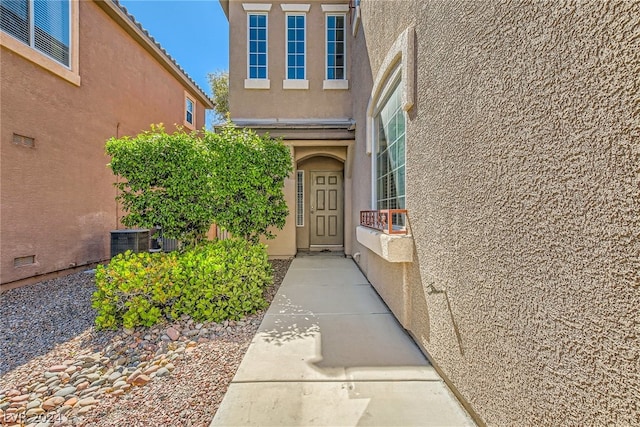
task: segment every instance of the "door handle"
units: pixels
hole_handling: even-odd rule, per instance
[[[312,213],[312,215],[315,211],[315,210],[312,204],[310,208],[310,213]]]

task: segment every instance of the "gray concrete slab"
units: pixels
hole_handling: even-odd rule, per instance
[[[439,380],[438,375],[408,335],[403,332],[392,314],[361,314],[357,315],[298,315],[266,316],[251,344],[234,378],[235,382],[268,381],[330,381],[350,379],[369,380]],[[279,361],[274,365],[273,360]]]
[[[296,258],[289,269],[282,283],[281,287],[294,286],[338,285],[367,285],[370,283],[355,264],[351,258],[345,258],[328,256],[324,257],[320,256],[312,256],[308,257]]]
[[[211,426],[469,426],[473,424],[456,402],[442,382],[413,382],[401,383],[393,382],[335,382],[331,383],[297,382],[275,382],[252,384],[232,384],[228,390],[226,395]]]
[[[393,316],[351,259],[329,256],[310,256],[294,260],[276,296],[240,365],[211,426],[454,426],[474,425],[437,373]]]
[[[390,313],[388,308],[369,284],[356,286],[334,285],[304,286],[291,286],[281,289],[274,299],[266,315],[300,314],[357,314]]]
[[[298,269],[318,269],[322,270],[329,269],[354,269],[354,261],[350,258],[331,256],[304,256],[295,259],[294,265],[292,264],[290,271],[294,271]]]
[[[307,287],[321,285],[342,285],[346,286],[359,285],[365,285],[369,283],[359,269],[355,268],[330,268],[326,269],[312,268],[297,268],[293,270],[289,270],[282,283],[280,288],[285,288],[289,286],[302,286]]]

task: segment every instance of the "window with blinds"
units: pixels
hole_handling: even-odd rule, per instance
[[[70,66],[70,23],[71,13],[69,0],[0,0],[0,27],[3,31],[31,47],[41,52],[60,63],[68,67]]]

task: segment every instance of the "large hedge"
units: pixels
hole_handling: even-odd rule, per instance
[[[215,180],[215,202],[213,215],[217,224],[237,236],[241,236],[256,243],[262,235],[268,238],[274,237],[269,227],[283,228],[289,211],[283,194],[284,180],[292,172],[291,151],[281,141],[272,139],[267,136],[261,136],[250,130],[237,128],[227,123],[218,133],[206,133],[204,139],[205,144],[213,154],[212,169]]]
[[[179,131],[168,135],[162,127],[152,127],[151,131],[144,132],[134,138],[124,137],[117,139],[113,138],[106,142],[106,153],[111,156],[110,168],[121,179],[115,184],[119,191],[117,198],[122,204],[125,214],[121,222],[128,227],[152,228],[161,225],[165,237],[179,239],[187,244],[195,243],[204,237],[214,221],[213,212],[215,193],[211,173],[212,154],[196,134]]]
[[[165,237],[176,238],[187,244],[196,244],[204,238],[211,225],[215,223],[233,234],[254,242],[258,241],[260,236],[273,237],[269,227],[283,228],[288,212],[283,193],[284,180],[292,171],[290,151],[281,141],[227,124],[219,132],[189,133],[179,131],[168,135],[162,127],[156,127],[133,138],[126,137],[107,140],[106,151],[111,158],[110,167],[119,178],[116,186],[120,192],[117,198],[122,204],[125,214],[122,221],[125,226],[149,228],[161,226]]]
[[[93,296],[92,305],[97,311],[96,324],[98,328],[115,329],[122,325],[128,328],[139,326],[151,326],[164,320],[174,320],[185,314],[197,321],[210,321],[237,320],[266,306],[262,291],[273,282],[271,266],[268,261],[265,245],[256,245],[241,239],[230,239],[201,244],[181,252],[163,253],[133,253],[129,251],[113,258],[108,266],[98,265],[96,272],[96,291]]]

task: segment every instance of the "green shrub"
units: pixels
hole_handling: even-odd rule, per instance
[[[215,184],[211,177],[212,159],[210,151],[196,134],[177,131],[168,135],[161,126],[152,126],[151,131],[144,132],[133,138],[127,136],[108,140],[106,144],[106,152],[111,158],[109,165],[115,175],[121,178],[115,185],[119,192],[117,199],[122,205],[125,215],[121,222],[128,227],[152,228],[161,225],[165,237],[178,239],[187,244],[194,244],[203,239],[214,221],[212,209],[215,195],[213,191]]]
[[[127,252],[114,257],[108,266],[98,266],[96,273],[96,291],[93,296],[93,306],[97,311],[96,324],[98,328],[114,329],[122,325],[128,328],[139,326],[151,326],[165,319],[176,319],[185,313],[197,321],[210,321],[237,320],[266,306],[263,294],[263,289],[272,283],[272,273],[264,245],[255,245],[241,239],[230,239],[222,241],[210,242],[188,249],[182,253],[156,254]]]
[[[215,181],[214,191],[216,195],[211,209],[217,225],[233,234],[254,242],[259,241],[260,237],[273,238],[272,227],[280,229],[284,227],[289,212],[284,195],[284,181],[292,171],[292,162],[290,148],[284,145],[281,140],[272,139],[267,135],[262,136],[249,129],[238,128],[228,123],[216,133],[206,132],[202,141],[212,153],[211,170],[212,176]]]
[[[128,227],[152,228],[161,225],[164,237],[179,239],[188,246],[193,246],[204,240],[207,232],[214,223],[236,236],[255,242],[262,236],[272,238],[271,226],[282,229],[289,213],[283,191],[285,178],[292,172],[291,151],[281,141],[257,134],[251,130],[238,128],[229,123],[221,128],[220,132],[188,133],[178,131],[168,135],[162,127],[155,127],[134,137],[113,138],[107,141],[105,149],[111,160],[108,167],[120,178],[115,185],[118,190],[117,201],[121,203],[125,214],[121,220]]]

